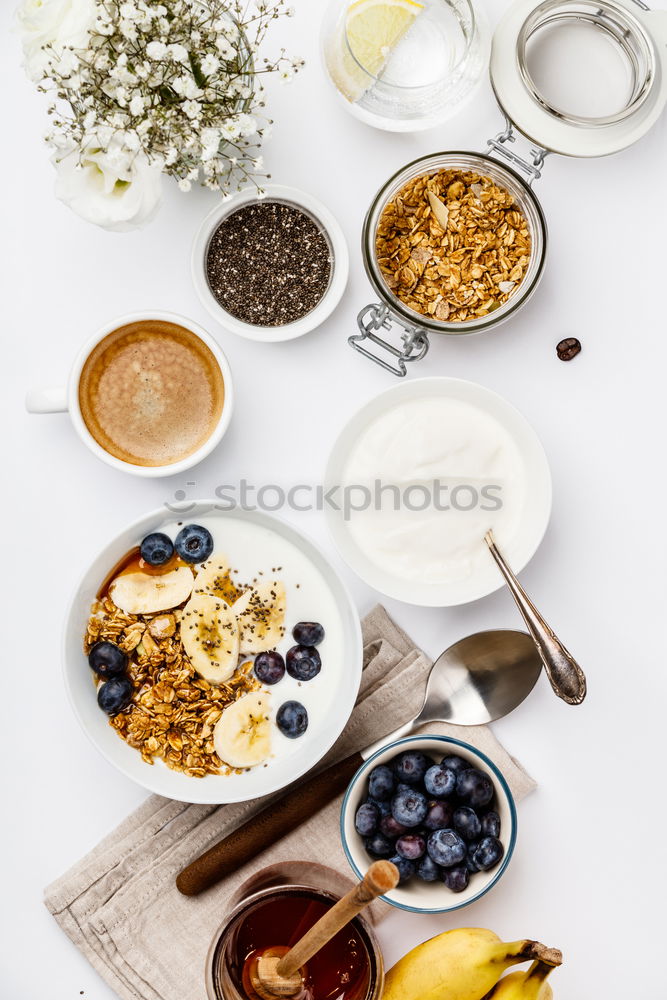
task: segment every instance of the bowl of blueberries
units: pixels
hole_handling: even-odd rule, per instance
[[[341,811],[341,834],[344,851],[355,874],[361,879],[370,862],[382,857],[397,865],[401,878],[398,887],[382,898],[393,906],[413,912],[440,913],[457,909],[479,899],[498,882],[510,861],[516,841],[517,821],[514,800],[503,774],[485,754],[468,744],[446,736],[426,735],[400,739],[375,752],[356,773],[347,790]]]

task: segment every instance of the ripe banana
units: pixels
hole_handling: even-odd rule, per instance
[[[240,635],[240,648],[242,653],[253,654],[275,648],[284,635],[284,623],[286,600],[286,593],[284,585],[281,581],[273,581],[259,584],[244,592],[233,605],[232,609],[237,617]]]
[[[117,607],[125,613],[139,615],[169,610],[178,606],[189,598],[193,588],[194,578],[191,568],[182,566],[168,572],[160,574],[150,574],[139,572],[122,573],[113,580],[109,586],[109,596]]]
[[[194,594],[184,608],[181,623],[181,640],[185,651],[195,670],[212,684],[220,684],[232,676],[238,666],[239,652],[239,633],[235,615],[229,607],[222,599],[206,594]]]
[[[264,692],[252,692],[243,696],[225,710],[215,726],[213,735],[215,751],[222,761],[235,768],[251,767],[261,763],[270,756],[271,746],[270,697]]]
[[[240,592],[233,583],[229,564],[225,556],[219,553],[213,553],[210,559],[201,565],[195,578],[194,593],[207,593],[222,599],[228,604],[232,605],[240,596]]]
[[[532,963],[528,970],[514,972],[502,978],[497,984],[487,995],[483,1000],[552,1000],[553,994],[550,985],[546,981],[547,976],[552,972],[555,965],[538,960]]]
[[[387,972],[382,1000],[481,1000],[496,984],[502,975],[510,966],[532,959],[540,958],[549,964],[559,964],[563,957],[555,950],[546,948],[535,941],[523,940],[507,943],[503,942],[492,931],[478,928],[462,928],[443,933],[417,946]]]

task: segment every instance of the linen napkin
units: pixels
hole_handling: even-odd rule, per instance
[[[308,822],[221,883],[197,898],[183,897],[175,887],[175,875],[192,860],[264,806],[275,796],[240,804],[208,806],[181,803],[153,795],[100,843],[45,891],[45,904],[64,931],[122,1000],[202,1000],[204,993],[204,968],[207,949],[224,915],[227,899],[256,869],[283,860],[322,861],[349,877],[351,873],[340,844],[338,825],[341,797],[331,803]],[[358,701],[347,727],[321,766],[366,747],[416,715],[421,706],[425,682],[431,663],[379,605],[363,620],[364,668]],[[535,783],[498,742],[488,728],[428,724],[429,731],[453,735],[480,748],[500,767],[518,801],[535,787]],[[383,916],[387,904],[381,904],[375,918]]]

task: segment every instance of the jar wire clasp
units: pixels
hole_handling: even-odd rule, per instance
[[[497,135],[487,141],[488,156],[494,152],[525,175],[528,187],[531,187],[533,182],[541,177],[544,161],[549,154],[548,150],[536,144],[531,145],[526,158],[512,148],[512,144],[516,142],[518,137],[512,122],[505,115],[505,129]]]
[[[366,305],[356,317],[360,333],[348,337],[348,343],[357,351],[397,377],[403,377],[407,374],[406,363],[421,360],[427,353],[430,345],[426,331],[418,326],[401,323],[388,307],[379,303]],[[400,345],[392,344],[377,332],[381,330],[391,331],[394,324],[400,331]],[[366,344],[367,340],[396,359],[395,363],[370,350]]]

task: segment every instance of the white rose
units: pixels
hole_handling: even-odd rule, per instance
[[[143,154],[130,152],[123,147],[121,139],[116,137],[107,151],[90,146],[82,151],[74,145],[54,153],[52,158],[57,170],[55,195],[83,218],[108,230],[120,232],[142,227],[153,218],[159,206],[161,194],[161,170],[150,163]]]
[[[22,38],[24,57],[24,63],[27,75],[34,80],[40,80],[50,60],[49,54],[43,50],[43,46],[52,45],[57,53],[67,46],[78,48],[86,48],[89,34],[95,23],[96,13],[96,0],[23,0],[17,11],[17,19]]]

